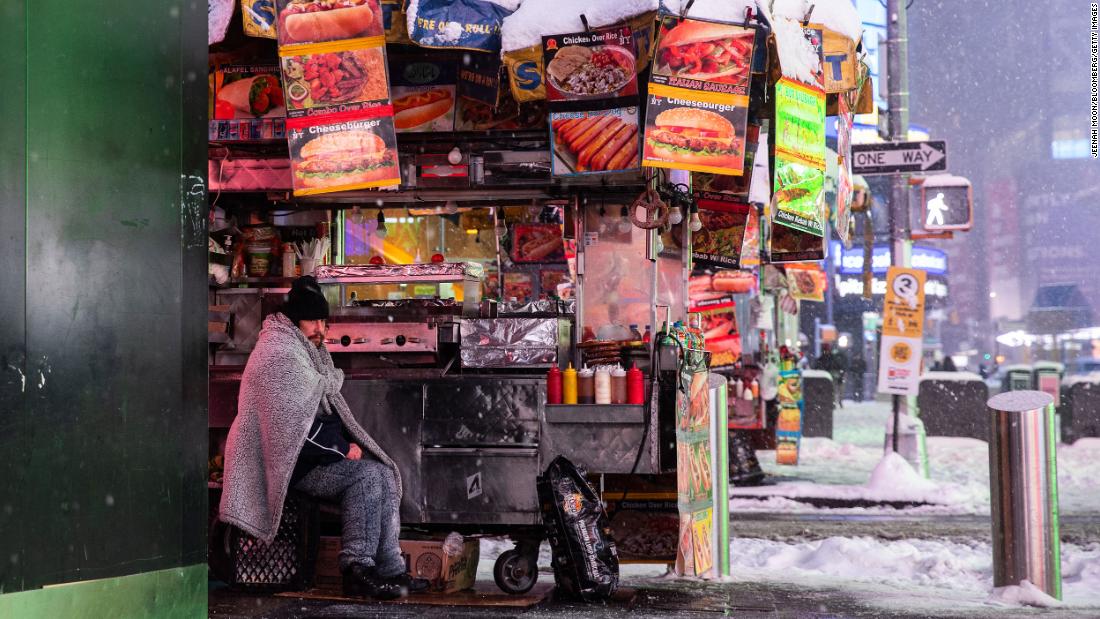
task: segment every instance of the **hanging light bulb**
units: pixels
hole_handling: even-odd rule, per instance
[[[630,220],[628,207],[624,205],[620,210],[620,219],[618,223],[618,231],[623,234],[626,234],[631,232],[633,226]]]
[[[698,205],[692,204],[690,208],[691,216],[689,228],[693,232],[697,232],[702,229],[702,222],[699,215]]]
[[[683,220],[683,212],[678,204],[671,208],[669,214],[668,219],[668,223],[672,225],[676,225],[680,224]]]
[[[377,225],[376,234],[378,238],[383,239],[387,236],[388,232],[385,222],[385,216],[382,210],[379,209],[377,217]]]
[[[449,152],[447,158],[449,163],[456,166],[462,162],[463,156],[461,150],[456,146]]]

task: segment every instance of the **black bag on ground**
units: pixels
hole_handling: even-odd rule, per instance
[[[751,438],[747,432],[738,430],[730,430],[728,443],[729,457],[729,478],[731,483],[736,486],[754,486],[759,485],[765,480],[765,475],[761,468],[752,445]]]
[[[565,457],[557,456],[542,475],[538,477],[537,488],[551,549],[556,584],[562,591],[587,601],[607,599],[617,590],[619,578],[619,565],[616,547],[610,535],[609,521],[596,491],[587,480],[584,473]]]

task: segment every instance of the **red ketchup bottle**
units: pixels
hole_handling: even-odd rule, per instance
[[[553,366],[549,371],[547,377],[547,404],[562,404],[562,373],[557,366]]]
[[[634,364],[627,372],[627,403],[637,405],[643,404],[645,399],[645,388],[643,374]]]

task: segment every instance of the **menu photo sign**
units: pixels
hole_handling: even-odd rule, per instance
[[[676,564],[677,573],[696,576],[704,574],[714,566],[714,549],[710,535],[705,534],[711,530],[716,493],[713,462],[715,457],[721,458],[721,454],[713,449],[711,432],[712,418],[707,361],[704,351],[704,339],[701,331],[681,326],[672,328],[671,335],[684,347],[684,359],[680,367],[680,379],[685,388],[676,393],[677,499],[680,517],[680,525]]]
[[[760,223],[761,219],[756,208],[754,207],[749,210],[742,246],[740,265],[743,268],[757,266],[761,265],[760,248],[761,227]]]
[[[824,302],[828,279],[825,272],[820,264],[811,262],[802,264],[787,264],[786,271],[789,293],[794,299],[802,301]]]
[[[842,95],[838,97],[838,115],[836,120],[837,138],[837,183],[835,217],[834,228],[841,241],[845,244],[850,243],[851,204],[853,192],[852,153],[852,142],[851,137],[853,126],[853,115],[846,96]]]
[[[294,195],[299,196],[400,184],[393,109],[390,96],[382,15],[378,0],[348,0],[339,4],[319,1],[278,0],[278,42],[287,110],[287,128]]]
[[[403,57],[389,59],[389,77],[394,110],[394,121],[397,132],[448,132],[454,130],[458,79],[456,62],[448,60],[427,60],[416,58]]]
[[[808,233],[794,228],[772,223],[768,228],[768,262],[776,264],[796,262],[818,261],[824,259],[826,254],[824,237]],[[773,209],[775,200],[773,195]]]
[[[777,396],[779,411],[776,429],[776,463],[782,465],[797,465],[799,460],[800,444],[802,436],[802,379],[801,372],[797,370],[780,372]]]
[[[543,61],[545,68],[545,86],[550,113],[552,175],[567,176],[620,172],[639,168],[639,109],[634,38],[630,26],[618,26],[577,33],[542,36]]]
[[[825,93],[821,89],[783,77],[775,86],[776,123],[775,136],[775,178],[773,188],[777,204],[773,217],[773,222],[818,236],[824,236],[825,230],[824,214],[825,148]]]
[[[751,206],[727,194],[707,192],[696,192],[695,198],[699,209],[699,216],[703,226],[699,231],[692,234],[692,255],[694,262],[702,266],[713,266],[734,269],[740,268],[740,260]]]
[[[756,31],[754,27],[666,16],[662,21],[655,47],[647,104],[643,166],[738,176],[744,173],[751,64]]]
[[[883,309],[882,337],[880,355],[878,391],[896,395],[916,395],[919,387],[920,370],[923,348],[923,334],[926,273],[922,270],[897,267],[890,267],[887,273],[886,292]]]
[[[742,343],[736,316],[736,302],[729,293],[721,296],[691,301],[689,312],[693,315],[698,315],[705,340],[705,349],[711,353],[710,368],[715,368],[735,365],[741,359]]]

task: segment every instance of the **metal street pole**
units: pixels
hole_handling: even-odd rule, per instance
[[[906,0],[888,0],[887,9],[888,79],[888,119],[889,141],[902,141],[907,139],[909,123],[908,46]],[[908,174],[892,174],[891,179],[891,192],[889,208],[889,222],[891,241],[891,265],[907,267],[910,232],[908,201]],[[893,451],[898,452],[899,424],[901,397],[895,394],[892,398],[893,418]]]

